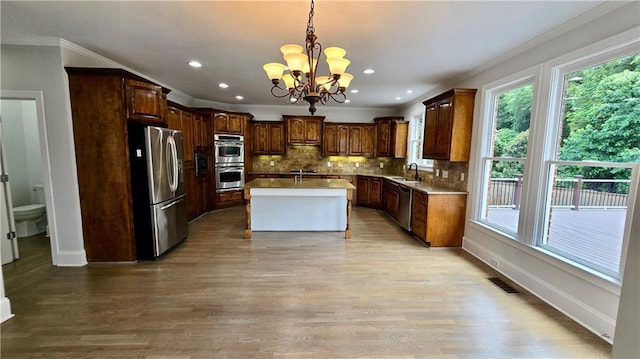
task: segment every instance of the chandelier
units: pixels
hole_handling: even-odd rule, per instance
[[[307,25],[305,47],[293,44],[284,45],[280,49],[288,66],[279,63],[268,63],[262,66],[273,85],[271,89],[272,95],[279,98],[289,97],[289,103],[298,103],[301,99],[309,103],[309,112],[313,115],[316,111],[316,103],[324,104],[331,100],[340,103],[344,103],[346,99],[345,91],[353,78],[353,75],[345,72],[350,61],[344,58],[346,51],[338,47],[328,47],[324,51],[331,76],[317,76],[317,69],[323,46],[317,40],[313,24],[314,6],[315,1],[311,0],[309,16]],[[281,78],[285,86],[281,88]],[[283,74],[288,67],[288,73]]]

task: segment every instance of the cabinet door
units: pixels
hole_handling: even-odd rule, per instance
[[[194,129],[193,118],[192,114],[182,111],[181,112],[181,129],[183,133],[183,137],[184,161],[194,161]]]
[[[376,139],[376,156],[381,157],[387,157],[391,156],[391,120],[381,120],[376,123],[377,130]]]
[[[244,116],[239,114],[229,114],[228,116],[227,127],[227,132],[231,134],[243,134],[243,128]]]
[[[369,177],[364,177],[358,176],[357,181],[356,190],[358,203],[356,204],[360,205],[365,206],[369,205],[369,184],[370,182]]]
[[[184,165],[184,172],[186,189],[187,211],[187,215],[190,220],[196,218],[198,213],[198,207],[197,198],[198,192],[197,187],[197,183],[195,175],[195,168],[192,163]]]
[[[375,156],[376,134],[375,127],[372,125],[362,126],[361,150],[362,155],[369,157]]]
[[[369,205],[375,208],[380,208],[382,203],[382,179],[378,178],[371,178],[369,182]]]
[[[181,119],[180,110],[174,107],[169,107],[167,113],[167,125],[168,129],[181,130]]]
[[[227,114],[225,113],[216,113],[214,117],[214,123],[213,125],[214,129],[214,133],[227,133],[228,129],[228,124],[229,118]]]
[[[277,154],[284,155],[286,151],[285,141],[284,134],[284,123],[273,123],[268,125],[268,149],[270,154]]]
[[[253,133],[253,154],[268,154],[269,152],[268,134],[269,134],[268,128],[268,124],[264,123],[252,123]]]
[[[441,158],[445,159],[449,158],[449,155],[451,143],[452,123],[453,119],[452,102],[452,98],[441,100],[438,104],[438,121],[436,133],[437,133],[436,137],[435,154],[436,158]]]
[[[324,128],[323,139],[323,154],[326,156],[338,155],[338,126],[333,124],[325,124]]]
[[[287,143],[296,143],[303,144],[305,141],[305,120],[298,118],[288,118],[287,121]]]
[[[437,132],[438,120],[437,103],[433,103],[426,106],[425,119],[425,123],[423,137],[423,158],[427,158],[431,159],[436,153]]]
[[[163,97],[162,90],[160,86],[140,81],[127,79],[125,82],[127,105],[127,118],[134,121],[138,121],[153,124],[163,125],[165,123],[164,118],[164,112],[165,106],[162,102],[166,99]]]
[[[305,144],[321,145],[322,124],[322,120],[317,118],[309,118],[304,120],[305,133],[304,140]]]
[[[349,131],[349,155],[353,155],[358,156],[362,155],[362,139],[363,135],[361,126],[350,126]]]
[[[342,125],[338,125],[337,130],[337,151],[339,155],[347,155],[349,152],[349,127]]]

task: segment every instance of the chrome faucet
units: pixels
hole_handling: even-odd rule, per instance
[[[414,179],[417,181],[421,181],[421,177],[419,175],[418,171],[418,167],[417,163],[411,163],[408,168],[409,172],[414,164],[415,166],[415,172]]]

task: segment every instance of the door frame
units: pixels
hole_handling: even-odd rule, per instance
[[[43,91],[7,90],[1,90],[0,95],[0,99],[13,100],[31,100],[35,101],[41,153],[42,161],[42,173],[45,196],[47,219],[49,228],[49,232],[52,260],[53,265],[57,265],[57,254],[59,251],[59,244],[57,230],[56,215],[54,211],[54,200],[52,192],[52,186],[51,167],[45,114],[44,105],[44,95]]]

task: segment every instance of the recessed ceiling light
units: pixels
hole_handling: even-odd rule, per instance
[[[403,98],[399,97],[396,97],[395,100],[400,100]]]
[[[413,90],[409,89],[411,90],[407,90],[406,93],[408,94],[412,94],[413,92]]]
[[[358,89],[353,89],[351,90],[350,91],[350,92],[355,94],[360,92],[359,91]]]
[[[189,66],[193,67],[194,68],[198,68],[202,67],[202,64],[199,62],[195,60],[191,60],[193,61],[188,62]]]
[[[243,96],[239,95],[238,95],[234,97],[238,100],[242,100],[245,98]]]
[[[225,89],[229,87],[229,85],[225,83],[219,83],[219,85],[218,86],[223,89]]]
[[[371,74],[375,73],[375,70],[374,70],[370,68],[363,70],[363,73],[366,74]]]
[[[349,103],[352,101],[349,99],[345,99],[344,103]]]

